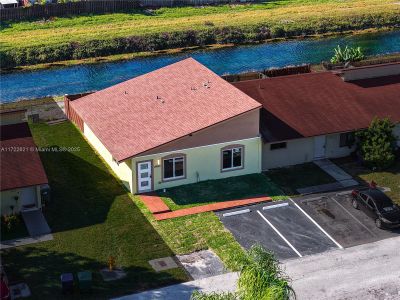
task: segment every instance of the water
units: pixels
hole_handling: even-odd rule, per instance
[[[80,93],[102,89],[134,77],[151,71],[191,56],[218,74],[237,73],[254,70],[260,70],[271,67],[279,67],[304,63],[318,63],[331,57],[333,50],[338,44],[343,45],[361,46],[365,51],[365,55],[375,55],[400,52],[400,31],[374,33],[351,36],[345,36],[313,40],[297,40],[266,44],[243,46],[214,50],[203,50],[187,53],[151,57],[119,62],[74,66],[64,68],[6,74],[1,76],[1,103],[10,102],[22,99],[28,99],[49,96]]]

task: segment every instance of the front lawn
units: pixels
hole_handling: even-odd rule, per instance
[[[274,184],[275,184],[280,188],[288,195],[295,195],[299,194],[296,189],[303,188],[318,185],[326,184],[335,182],[336,180],[313,163],[306,163],[304,164],[296,165],[288,167],[280,168],[269,170],[266,174]]]
[[[342,159],[338,159],[333,161],[351,175],[362,184],[368,184],[373,180],[380,186],[384,187],[388,187],[392,190],[386,193],[393,199],[393,201],[400,205],[400,159],[397,159],[393,166],[383,171],[373,171],[362,166],[358,163],[354,161],[350,158],[346,158]]]
[[[53,232],[55,240],[2,251],[1,256],[10,280],[27,282],[35,299],[59,299],[61,295],[59,275],[64,272],[77,272],[83,270],[90,270],[94,272],[94,289],[92,294],[82,296],[83,299],[105,299],[187,280],[187,274],[180,268],[158,273],[154,271],[147,262],[152,259],[173,255],[174,253],[146,218],[138,207],[132,203],[132,199],[71,123],[67,122],[58,125],[34,124],[30,126],[38,147],[51,147],[52,151],[40,152],[50,182],[52,198],[50,203],[46,206],[45,216]],[[97,271],[106,266],[110,255],[115,257],[117,265],[123,267],[128,274],[125,279],[104,283]],[[75,147],[67,150],[61,147]],[[80,298],[76,291],[76,298]]]
[[[205,181],[197,183],[180,186],[167,189],[165,193],[160,190],[157,194],[161,197],[171,210],[176,210],[184,208],[219,202],[231,200],[235,200],[260,196],[268,196],[279,199],[283,196],[282,191],[266,176],[262,174],[251,174],[249,175],[239,176],[222,179]]]

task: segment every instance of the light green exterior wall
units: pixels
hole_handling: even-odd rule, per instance
[[[22,190],[30,190],[30,191],[34,196],[35,194],[35,199],[34,199],[36,203],[38,208],[41,208],[41,203],[40,186],[38,185],[39,186],[34,186],[14,189],[10,190],[2,191],[0,193],[1,211],[1,215],[8,215],[12,213],[12,212],[16,213],[20,212],[22,205],[22,201],[20,197],[21,193],[22,195]],[[10,206],[14,206],[13,212],[10,207]],[[19,197],[17,201],[16,202],[15,197]]]
[[[261,139],[258,137],[249,139],[229,142],[181,150],[138,157],[132,159],[133,181],[133,187],[132,192],[136,194],[137,190],[136,164],[138,162],[151,160],[153,163],[153,172],[154,190],[162,189],[180,185],[188,184],[206,180],[217,179],[248,174],[261,172]],[[182,153],[186,155],[186,178],[167,182],[162,182],[161,165],[157,165],[158,161],[162,164],[162,157],[177,153]],[[234,144],[239,144],[244,146],[244,168],[237,170],[225,172],[221,172],[221,148]]]
[[[91,145],[106,162],[112,169],[118,177],[123,183],[131,192],[132,188],[132,179],[131,160],[129,159],[125,161],[118,164],[114,161],[110,153],[100,141],[86,124],[84,124],[84,135]]]
[[[354,145],[349,148],[348,146],[342,147],[340,147],[340,134],[332,134],[326,136],[326,157],[330,158],[334,158],[343,157],[350,155],[354,150],[355,152],[356,146]]]
[[[265,170],[281,167],[304,163],[312,161],[314,156],[314,143],[313,138],[303,138],[301,139],[296,139],[287,141],[287,147],[283,149],[270,150],[271,143],[264,143],[262,149],[263,154],[262,161],[262,169]]]

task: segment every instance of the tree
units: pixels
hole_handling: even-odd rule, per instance
[[[288,278],[286,278],[281,269],[277,260],[272,252],[265,250],[262,246],[256,245],[251,247],[251,249],[246,252],[246,257],[243,264],[238,281],[238,287],[236,292],[232,293],[218,294],[216,293],[206,294],[196,291],[192,295],[192,300],[270,300],[286,300],[295,298],[295,294],[288,282]]]
[[[370,125],[367,129],[357,132],[358,145],[359,151],[364,162],[369,167],[379,169],[383,169],[388,167],[395,161],[395,143],[396,139],[393,134],[394,124],[388,118],[382,119],[374,118]]]

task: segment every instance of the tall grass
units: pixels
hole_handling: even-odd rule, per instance
[[[276,300],[287,300],[296,298],[294,291],[289,284],[289,280],[282,271],[277,260],[272,252],[265,250],[261,245],[254,245],[246,253],[238,281],[238,286],[236,291],[232,293],[221,293],[223,294],[214,293],[208,294],[197,291],[194,292],[191,299],[194,300]]]
[[[3,23],[0,33],[1,45],[3,49],[7,49],[23,47],[56,45],[69,42],[84,42],[94,40],[106,40],[131,36],[142,36],[152,34],[190,30],[198,31],[212,28],[231,27],[242,28],[262,25],[268,27],[280,26],[287,31],[295,29],[301,33],[303,28],[316,28],[321,23],[321,31],[324,32],[323,27],[329,25],[333,31],[333,24],[339,31],[365,19],[371,26],[391,24],[400,12],[400,5],[395,5],[393,0],[356,0],[348,1],[326,0],[273,0],[262,4],[229,6],[229,5],[199,8],[192,7],[176,8],[164,8],[152,11],[139,10],[127,13],[57,18],[51,21],[35,21],[31,22]]]

